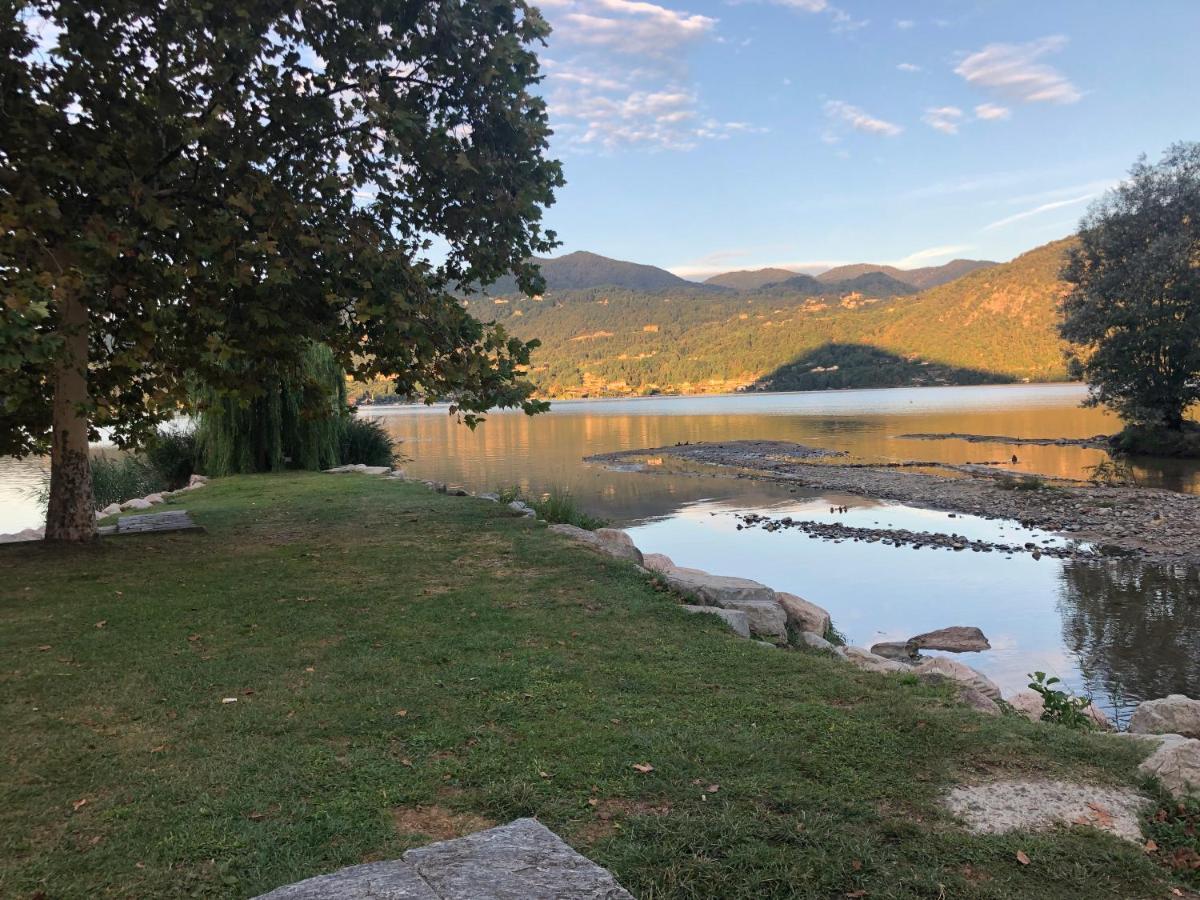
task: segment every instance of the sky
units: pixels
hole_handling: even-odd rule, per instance
[[[685,277],[702,278],[720,271],[771,266],[814,272],[850,261],[917,267],[964,257],[1002,261],[1072,232],[1091,200],[1121,179],[1141,153],[1155,160],[1174,141],[1200,139],[1200,108],[1196,101],[1200,0],[542,0],[538,5],[555,30],[540,53],[553,136],[550,152],[563,162],[567,183],[545,217],[563,244],[553,255],[579,250],[660,266]]]

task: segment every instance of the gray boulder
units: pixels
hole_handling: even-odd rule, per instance
[[[772,602],[778,607],[775,592],[765,585],[749,579],[713,575],[698,569],[676,567],[664,574],[668,586],[679,593],[700,600],[703,605],[712,605],[730,608],[730,604],[744,602]]]
[[[610,534],[602,536],[597,532],[591,531],[567,524],[553,524],[548,527],[549,531],[569,538],[607,555],[632,562],[638,565],[642,565],[642,556],[640,552],[625,533],[615,529],[602,529]]]
[[[835,653],[838,648],[823,637],[814,633],[805,631],[801,631],[796,636],[796,646],[812,650]]]
[[[121,512],[121,505],[118,503],[113,503],[100,510],[99,514],[104,517],[115,515]]]
[[[871,646],[870,653],[907,664],[913,664],[918,656],[915,650],[910,650],[908,644],[904,642],[880,642]]]
[[[1177,734],[1190,738],[1200,738],[1200,702],[1183,695],[1175,694],[1160,699],[1144,701],[1138,705],[1130,720],[1129,731],[1133,733],[1146,734]]]
[[[734,632],[744,638],[750,638],[750,628],[747,614],[739,610],[729,610],[718,607],[708,606],[682,605],[682,609],[689,613],[714,615],[719,618]]]
[[[990,643],[979,628],[971,626],[953,626],[913,636],[906,643],[914,652],[921,649],[930,649],[951,652],[976,652],[991,649]]]
[[[855,666],[866,671],[881,673],[894,673],[910,671],[910,667],[872,653],[864,648],[851,646],[844,648],[845,658]]]
[[[992,698],[973,688],[964,685],[959,688],[959,699],[965,704],[985,715],[992,716],[1001,716],[1001,710],[998,704]]]
[[[120,505],[121,510],[125,510],[138,509],[138,510],[151,508],[153,504],[146,499],[136,498],[124,502]]]
[[[1138,767],[1141,774],[1156,777],[1166,790],[1177,797],[1200,793],[1200,740],[1176,735],[1161,735],[1157,749]]]
[[[796,595],[784,592],[776,592],[776,600],[784,610],[788,624],[797,631],[825,635],[831,626],[831,618],[829,613],[821,607],[807,600]]]
[[[655,553],[650,553],[643,556],[644,561],[643,565],[652,572],[665,573],[676,567],[671,558],[663,554]]]
[[[978,691],[996,702],[1003,698],[997,685],[985,676],[962,663],[943,657],[933,657],[922,662],[915,667],[915,671],[922,677],[945,677]]]
[[[408,851],[398,860],[355,866],[280,888],[260,896],[258,900],[463,900],[634,900],[606,870],[582,856],[535,819],[519,819],[507,825]]]

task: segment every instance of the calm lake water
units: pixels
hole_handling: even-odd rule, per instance
[[[736,515],[749,512],[828,520],[831,504],[851,508],[836,519],[846,525],[952,531],[1014,543],[1056,539],[1012,523],[945,514],[845,495],[830,495],[735,479],[618,471],[581,461],[590,454],[692,441],[777,439],[848,451],[854,460],[924,460],[959,463],[1007,459],[1016,452],[1020,471],[1075,478],[1106,457],[1103,452],[1072,447],[989,445],[954,440],[918,441],[897,437],[906,433],[965,433],[1030,437],[1083,437],[1117,430],[1116,420],[1101,411],[1079,408],[1084,390],[1073,385],[1028,385],[558,402],[547,416],[495,413],[473,432],[453,422],[443,407],[378,407],[364,412],[380,419],[402,443],[408,474],[482,491],[515,486],[532,495],[554,488],[568,488],[586,509],[630,530],[639,548],[718,574],[749,577],[808,598],[830,610],[836,627],[853,643],[866,646],[949,625],[977,625],[989,636],[993,650],[960,657],[997,681],[1007,694],[1022,689],[1031,670],[1047,670],[1124,720],[1136,700],[1178,692],[1200,696],[1200,572],[1191,567],[1146,565],[1128,560],[1085,562],[926,549],[813,539],[797,530],[737,530]],[[0,532],[36,524],[37,511],[25,495],[37,463],[0,463]],[[1139,481],[1176,490],[1200,491],[1200,465],[1137,464]]]

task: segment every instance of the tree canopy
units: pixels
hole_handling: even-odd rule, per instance
[[[1091,387],[1090,403],[1108,405],[1132,425],[1159,427],[1175,431],[1183,428],[1188,407],[1200,400],[1200,143],[1173,144],[1158,163],[1150,164],[1143,157],[1132,167],[1129,179],[1097,201],[1080,225],[1078,246],[1071,251],[1062,276],[1072,287],[1063,304],[1062,337],[1080,347],[1084,374]]]
[[[196,382],[251,400],[260,392],[258,372],[290,377],[314,341],[328,345],[344,368],[361,378],[389,376],[401,392],[452,398],[468,420],[494,405],[539,409],[522,374],[531,345],[472,319],[452,293],[512,272],[524,291],[541,287],[531,256],[555,246],[539,219],[562,181],[560,165],[545,156],[549,132],[544,103],[532,90],[539,78],[535,47],[549,31],[540,14],[520,0],[232,0],[218,4],[176,0],[50,0],[7,5],[0,26],[0,288],[4,301],[0,327],[0,453],[52,453],[50,537],[58,499],[81,490],[78,479],[55,479],[71,452],[77,468],[81,422],[92,439],[105,427],[120,444],[135,444],[176,411]]]

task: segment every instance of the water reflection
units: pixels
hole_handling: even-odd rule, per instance
[[[1200,697],[1200,571],[1193,567],[1170,565],[1148,565],[1130,560],[1111,560],[1100,562],[1070,562],[1062,568],[1058,607],[1064,646],[1074,655],[1083,684],[1093,692],[1129,702],[1177,693]]]

